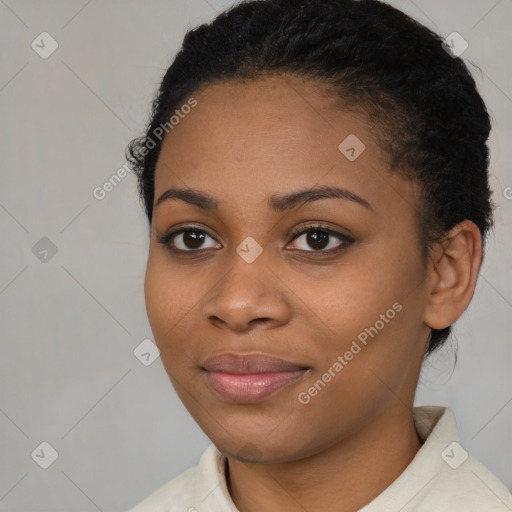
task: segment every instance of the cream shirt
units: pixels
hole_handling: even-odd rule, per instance
[[[359,512],[498,512],[512,511],[512,496],[504,484],[483,465],[465,451],[458,441],[457,425],[452,410],[446,407],[418,406],[413,408],[413,413],[416,430],[424,443],[412,461],[398,478],[376,498],[359,510]],[[239,512],[230,497],[225,480],[225,458],[212,443],[203,453],[197,466],[190,468],[162,486],[128,512]],[[335,512],[336,507],[334,503],[329,512]]]

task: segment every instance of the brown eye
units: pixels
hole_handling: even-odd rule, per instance
[[[211,248],[217,248],[221,246],[207,233],[204,230],[188,228],[182,228],[158,238],[158,242],[169,247],[172,250],[178,252],[196,252],[200,250]],[[206,241],[209,245],[204,245]]]
[[[311,247],[315,249],[320,250],[324,249],[328,245],[330,234],[324,231],[311,231],[307,233],[306,239],[306,243]]]
[[[293,239],[293,243],[296,245],[295,249],[310,252],[332,252],[336,251],[352,244],[353,240],[343,234],[321,226],[313,226],[297,233]]]
[[[182,233],[182,241],[183,245],[190,249],[198,249],[204,242],[205,238],[205,234],[201,232],[195,231],[186,231]]]

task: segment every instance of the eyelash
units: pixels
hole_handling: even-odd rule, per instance
[[[307,253],[311,253],[323,255],[330,255],[338,252],[350,246],[354,241],[353,239],[324,225],[318,224],[314,224],[295,230],[290,234],[292,242],[304,234],[312,232],[321,232],[339,239],[340,243],[337,247],[326,250],[310,250],[294,249],[292,250]],[[192,249],[186,250],[180,249],[176,249],[171,242],[175,236],[190,231],[204,233],[214,240],[214,237],[201,227],[192,225],[189,225],[169,232],[161,236],[157,237],[157,242],[164,245],[173,252],[178,254],[193,253],[201,253],[211,248],[201,249]]]

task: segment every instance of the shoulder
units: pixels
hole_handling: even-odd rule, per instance
[[[459,441],[455,417],[451,409],[444,407],[417,407],[415,413],[416,427],[426,437],[423,452],[418,454],[423,467],[416,467],[416,475],[421,471],[425,471],[425,480],[430,480],[420,493],[421,497],[413,510],[420,512],[483,512],[503,512],[512,510],[512,495],[503,482],[478,460],[466,451]]]
[[[214,445],[210,445],[203,453],[198,464],[186,470],[156,490],[141,502],[126,512],[195,512],[195,506],[204,493],[204,487],[214,481],[220,479],[220,474],[216,469],[218,465],[218,453]]]
[[[470,512],[503,512],[512,510],[512,495],[503,482],[478,460],[467,453],[467,457],[461,465],[455,468],[447,466],[435,477],[436,481],[430,492],[426,493],[420,510],[435,510],[441,512],[453,512],[457,511]]]
[[[187,512],[190,506],[187,502],[192,503],[193,499],[193,487],[196,480],[197,465],[188,469],[165,484],[156,490],[141,502],[126,512],[174,512],[179,510],[181,512]]]
[[[429,406],[416,406],[413,411],[416,430],[423,443],[416,455],[401,475],[386,489],[370,503],[358,512],[381,512],[385,510],[397,510],[407,512],[512,512],[512,496],[502,481],[475,458],[460,444],[454,412],[447,407]]]

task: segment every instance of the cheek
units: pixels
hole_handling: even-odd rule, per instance
[[[306,276],[299,273],[282,274],[292,290],[300,299],[299,303],[305,304],[309,310],[315,313],[315,319],[326,326],[333,335],[339,334],[341,339],[356,336],[361,331],[379,321],[381,315],[391,309],[389,316],[395,317],[392,307],[397,301],[403,305],[411,300],[411,291],[417,284],[413,284],[418,278],[416,265],[412,262],[393,262],[390,258],[375,254],[371,255],[368,250],[364,249],[365,255],[362,251],[352,255],[341,264],[331,267],[327,272],[313,276]]]
[[[164,364],[172,361],[177,363],[185,357],[189,351],[182,350],[184,342],[190,345],[194,342],[193,330],[200,312],[201,302],[200,297],[204,291],[196,273],[182,269],[176,271],[162,256],[149,255],[144,284],[144,291],[147,316]]]
[[[378,251],[376,245],[362,247],[360,253],[354,253],[346,263],[333,268],[328,279],[315,283],[310,283],[303,287],[308,295],[302,297],[316,313],[317,317],[329,328],[329,334],[334,343],[324,344],[328,359],[322,362],[335,361],[337,356],[350,350],[354,341],[361,346],[361,352],[352,358],[365,365],[388,365],[390,369],[405,364],[417,349],[416,340],[421,339],[423,309],[425,305],[424,289],[421,285],[424,278],[424,271],[419,254],[413,246],[400,248],[391,242],[387,244],[380,244]],[[391,360],[390,353],[396,353]]]

